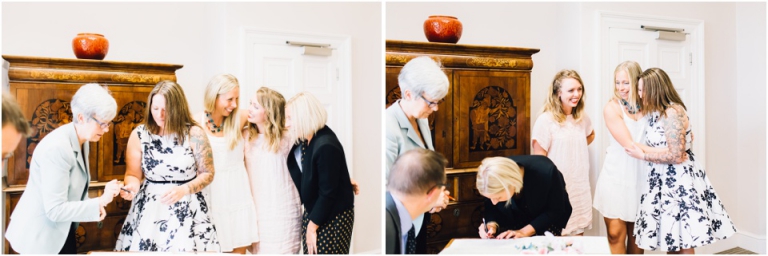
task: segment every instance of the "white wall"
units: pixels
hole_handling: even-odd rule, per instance
[[[531,115],[534,119],[542,107],[547,85],[553,75],[561,69],[576,69],[581,75],[586,87],[587,112],[593,119],[602,113],[603,102],[596,102],[594,95],[600,90],[595,75],[598,61],[594,47],[596,43],[596,12],[600,10],[647,15],[703,20],[705,29],[704,34],[706,134],[707,156],[706,163],[708,176],[740,232],[733,238],[698,249],[698,253],[709,253],[738,246],[760,253],[765,253],[765,171],[765,101],[765,7],[764,3],[590,3],[387,3],[386,39],[426,41],[422,28],[423,21],[430,15],[452,15],[462,21],[464,29],[460,43],[538,48],[542,50],[533,56],[534,66],[531,79]],[[596,148],[593,144],[590,149],[591,181],[593,186],[602,163],[596,163]],[[596,218],[594,226],[601,229],[600,235],[606,234],[601,218]],[[598,235],[598,229],[593,229],[588,235]],[[732,135],[737,132],[736,143]]]
[[[356,217],[352,253],[379,253],[381,249],[382,226],[381,139],[381,105],[370,102],[382,102],[381,72],[383,65],[381,37],[381,3],[125,3],[2,3],[2,54],[72,58],[71,41],[76,34],[82,32],[97,32],[105,35],[110,42],[110,49],[105,60],[184,64],[177,74],[178,83],[184,88],[193,112],[202,112],[203,90],[208,80],[216,74],[225,72],[243,76],[239,60],[240,30],[242,26],[260,28],[352,36],[352,78],[353,158],[353,176],[361,186],[361,194],[356,197]]]
[[[736,117],[737,115],[736,131],[737,157],[735,162],[736,166],[725,171],[729,173],[736,173],[736,184],[738,184],[738,213],[738,220],[754,220],[748,225],[740,225],[740,231],[743,235],[742,241],[750,247],[763,248],[759,253],[766,254],[765,236],[766,232],[766,201],[751,195],[765,195],[766,165],[766,116],[764,110],[766,106],[765,98],[766,90],[766,3],[742,3],[736,4],[736,39],[737,43],[736,54],[737,71],[735,78],[737,92]]]

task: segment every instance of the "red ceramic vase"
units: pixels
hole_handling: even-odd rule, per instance
[[[424,32],[429,42],[457,43],[462,35],[462,23],[457,18],[450,16],[430,16],[424,23]]]
[[[109,46],[108,40],[104,36],[100,34],[88,33],[80,33],[73,39],[72,43],[72,47],[75,54],[78,59],[86,59],[103,60],[108,52]]]

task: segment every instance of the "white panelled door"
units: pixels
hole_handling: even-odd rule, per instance
[[[244,29],[243,78],[241,82],[241,104],[245,105],[260,87],[265,86],[280,92],[287,101],[296,94],[303,91],[309,92],[318,98],[323,104],[328,114],[327,125],[335,132],[343,146],[350,174],[352,174],[352,149],[350,68],[350,37],[305,34]],[[331,56],[305,55],[302,46],[287,45],[285,41],[294,41],[324,44],[330,44],[333,49]]]

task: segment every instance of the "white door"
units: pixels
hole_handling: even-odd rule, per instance
[[[246,104],[260,86],[268,87],[281,93],[287,101],[296,94],[303,91],[309,92],[318,98],[323,104],[328,114],[327,125],[335,132],[343,146],[350,174],[352,176],[352,161],[351,96],[349,82],[349,38],[342,37],[268,31],[244,30],[244,66],[241,84],[242,89],[241,104]],[[322,56],[305,54],[302,46],[287,45],[286,41],[293,41],[329,44],[333,49],[330,56]]]
[[[692,76],[693,66],[693,53],[691,49],[691,40],[678,41],[660,40],[656,39],[656,32],[647,30],[609,27],[609,45],[608,49],[609,61],[604,72],[605,82],[602,91],[603,99],[610,99],[613,93],[613,73],[617,65],[623,61],[632,60],[638,62],[643,70],[653,67],[658,67],[665,71],[671,79],[674,86],[686,106],[688,112],[696,114],[704,112],[701,103],[691,100],[695,98],[692,94],[695,90]],[[696,125],[703,125],[703,120],[694,120],[691,115],[691,124],[699,138],[703,138],[703,128]],[[694,151],[697,155],[704,150],[700,139],[694,146]],[[606,139],[602,140],[604,149],[608,147],[610,133],[606,132],[601,135]]]

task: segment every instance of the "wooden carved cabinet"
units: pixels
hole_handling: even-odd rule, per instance
[[[47,134],[62,125],[72,122],[73,116],[70,107],[71,98],[80,87],[87,83],[97,83],[108,86],[117,103],[117,114],[108,130],[98,142],[90,143],[89,161],[91,181],[88,197],[96,197],[102,194],[105,183],[113,179],[122,180],[125,172],[125,151],[130,132],[144,121],[148,95],[154,86],[162,80],[176,81],[175,71],[183,65],[86,60],[15,56],[2,55],[5,62],[10,92],[16,99],[34,131],[33,135],[21,141],[13,156],[8,162],[7,175],[4,180],[3,195],[5,200],[3,232],[8,225],[10,217],[24,190],[29,174],[29,165],[36,146]],[[117,197],[106,207],[107,217],[101,222],[81,223],[76,232],[76,239],[79,253],[95,250],[112,250],[131,202]],[[5,239],[4,253],[16,253]]]
[[[422,56],[429,56],[440,63],[450,82],[449,92],[429,119],[435,150],[441,153],[448,159],[447,188],[457,200],[439,213],[433,214],[428,230],[428,253],[439,253],[452,238],[478,237],[477,228],[482,222],[483,210],[483,198],[475,187],[476,170],[483,158],[493,156],[525,155],[530,154],[530,72],[533,67],[532,57],[539,49],[418,42],[386,40],[386,79],[385,98],[386,108],[401,97],[397,78],[402,67],[411,59]]]

